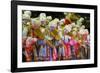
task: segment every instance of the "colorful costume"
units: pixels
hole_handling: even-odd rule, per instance
[[[72,59],[76,59],[75,51],[75,47],[74,47],[76,43],[76,41],[72,38],[71,37],[69,44],[70,42],[71,53]]]
[[[39,53],[40,60],[45,60],[47,57],[47,47],[45,45],[41,45]]]
[[[69,44],[70,38],[70,37],[66,35],[62,38],[62,39],[64,43],[65,47],[65,53],[66,57],[70,57],[71,55],[70,42]]]
[[[60,58],[62,56],[65,57],[65,50],[63,46],[61,47],[59,47],[59,49],[58,54]]]
[[[35,44],[36,40],[35,42],[34,38],[30,37],[28,37],[26,41],[26,46],[25,51],[26,61],[32,61],[32,57],[34,48],[33,49],[33,44]],[[37,54],[36,53],[36,55],[37,55]]]
[[[57,58],[57,52],[56,48],[53,48],[53,60],[56,60]]]

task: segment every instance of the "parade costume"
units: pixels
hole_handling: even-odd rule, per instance
[[[33,13],[30,13],[33,11],[29,11],[25,10],[22,13],[22,45],[23,51],[22,49],[23,54],[25,57],[25,62],[29,62],[44,61],[51,61],[66,60],[64,59],[68,60],[73,59],[71,60],[82,59],[89,59],[90,57],[90,37],[89,30],[84,27],[86,26],[82,23],[85,21],[85,17],[81,17],[74,13],[68,12],[64,12],[63,16],[62,18],[58,18],[51,16],[46,16],[49,14],[44,13],[40,13],[38,16],[36,13],[37,17],[33,17]]]
[[[64,47],[59,47],[59,51],[58,54],[61,58],[61,56],[65,57],[65,51]]]
[[[69,43],[70,37],[67,35],[65,35],[62,39],[64,43],[65,49],[65,56],[68,58],[70,58],[71,54],[70,44]]]
[[[32,61],[32,57],[34,48],[33,49],[33,44],[35,44],[36,40],[33,39],[35,38],[29,37],[28,37],[26,41],[26,46],[25,51],[26,61]],[[36,55],[37,57],[37,54]]]
[[[76,59],[75,51],[75,47],[74,47],[76,43],[76,41],[75,40],[71,38],[69,44],[70,42],[71,53],[72,59]]]
[[[53,60],[56,61],[57,57],[57,52],[56,48],[53,48]]]
[[[40,45],[43,47],[40,47],[39,56],[42,58],[46,58],[47,56],[47,50],[46,46]]]

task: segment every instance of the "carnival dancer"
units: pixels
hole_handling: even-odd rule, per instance
[[[32,57],[34,53],[33,52],[35,48],[34,44],[36,43],[37,39],[36,38],[32,38],[31,36],[27,38],[26,43],[25,51],[26,61],[28,62],[32,61]],[[37,56],[37,53],[35,51],[35,56]],[[34,46],[34,47],[33,48],[33,46]]]

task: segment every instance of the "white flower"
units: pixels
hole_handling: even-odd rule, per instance
[[[52,20],[52,16],[47,16],[47,20],[51,21]]]
[[[24,11],[24,14],[26,14],[30,16],[31,16],[31,11]]]
[[[58,21],[59,23],[59,19],[56,18],[50,22],[49,23],[49,27],[53,27],[56,28],[57,26]]]
[[[78,33],[83,35],[84,33],[84,29],[80,29],[79,31],[80,32]]]
[[[34,18],[30,20],[32,21],[31,22],[33,26],[35,25],[36,26],[40,26],[40,22],[38,18]]]
[[[89,33],[88,29],[81,29],[80,28],[79,33],[83,35],[84,34],[88,34]]]
[[[70,25],[66,25],[64,28],[65,31],[70,32],[72,30],[72,26]]]
[[[64,12],[64,15],[68,15],[68,12]]]
[[[84,20],[85,19],[81,17],[79,20],[79,22],[83,22]]]
[[[40,21],[46,21],[46,17],[44,16],[40,16]]]
[[[55,23],[59,22],[59,20],[60,19],[56,18],[53,20]]]
[[[75,23],[71,23],[71,24],[73,28],[76,24]]]
[[[85,19],[81,17],[78,21],[77,19],[77,25],[82,25],[82,23],[84,20]]]
[[[81,29],[85,29],[85,26],[83,25],[82,24]]]
[[[46,14],[44,13],[40,13],[39,19],[41,23],[41,25],[45,25],[46,23],[47,17],[46,19]]]
[[[30,16],[27,14],[23,14],[22,17],[22,19],[30,19]]]
[[[62,19],[59,21],[60,25],[64,24],[65,20],[66,19]]]
[[[40,13],[40,15],[38,16],[42,17],[46,17],[46,14],[44,13]]]

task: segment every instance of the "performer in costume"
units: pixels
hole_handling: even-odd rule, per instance
[[[33,52],[35,48],[34,46],[33,48],[33,46],[37,40],[36,38],[28,37],[26,41],[26,45],[25,52],[26,60],[27,62],[32,61],[32,58]],[[37,56],[37,54],[34,55]]]
[[[65,47],[63,45],[62,41],[59,41],[59,51],[58,52],[59,60],[63,60],[61,59],[65,60]]]

